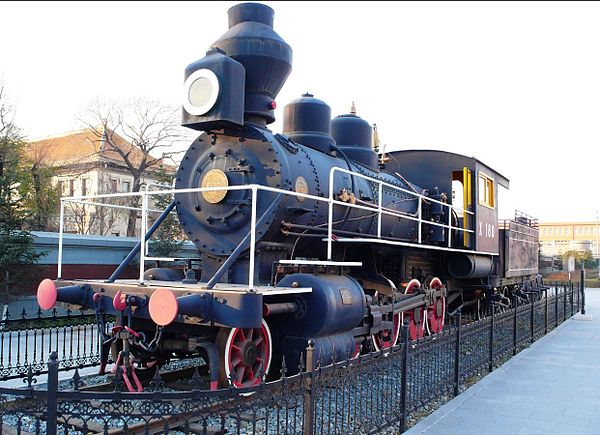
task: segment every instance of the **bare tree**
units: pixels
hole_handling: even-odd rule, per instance
[[[97,99],[91,103],[86,111],[79,117],[81,122],[91,130],[99,143],[99,151],[103,156],[121,161],[128,172],[133,178],[132,191],[138,192],[144,180],[161,166],[166,158],[170,158],[181,151],[174,150],[174,146],[184,139],[183,130],[179,123],[180,110],[156,101],[143,98],[135,98],[127,100],[104,101]],[[127,236],[135,236],[136,228],[137,212],[130,210],[128,219]],[[131,197],[130,206],[139,207],[140,203],[140,197]]]
[[[90,205],[68,202],[66,204],[66,221],[70,228],[79,234],[88,235],[107,235],[117,228],[120,228],[126,218],[122,210],[99,205]],[[121,198],[117,198],[117,200],[97,199],[96,203],[123,205],[125,201]]]

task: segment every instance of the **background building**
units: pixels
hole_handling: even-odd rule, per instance
[[[552,222],[539,224],[540,234],[539,232],[542,255],[561,255],[565,252],[570,250],[583,251],[590,250],[594,258],[598,258],[598,242],[600,238],[599,225],[598,221],[590,221],[586,222]]]
[[[105,131],[100,135],[91,128],[56,136],[48,137],[30,142],[28,149],[31,158],[41,165],[54,167],[55,171],[51,181],[59,190],[61,196],[81,196],[107,193],[132,192],[134,178],[120,153],[112,149],[105,149]],[[128,222],[128,214],[127,210],[68,203],[65,208],[65,232],[87,234],[122,236],[126,234]],[[115,133],[110,131],[112,141],[117,143],[122,152],[127,153],[131,161],[140,161],[145,157],[143,152]],[[174,173],[174,166],[166,164],[160,159],[159,164],[149,169],[142,178],[142,183],[156,182],[160,172]],[[124,198],[109,201],[113,204],[131,205],[132,198]],[[54,220],[57,227],[58,214]],[[139,228],[139,215],[137,226]]]

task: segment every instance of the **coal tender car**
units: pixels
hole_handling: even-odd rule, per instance
[[[537,266],[537,229],[533,221],[519,218],[498,229],[498,186],[508,187],[508,179],[477,159],[440,151],[401,151],[380,155],[373,148],[373,127],[354,110],[332,119],[329,105],[307,93],[284,107],[283,134],[267,129],[275,119],[276,97],[292,69],[292,49],[273,29],[273,9],[260,4],[239,4],[229,10],[229,30],[210,46],[206,56],[185,68],[182,125],[202,132],[189,147],[176,174],[174,201],[146,234],[147,239],[168,213],[175,208],[182,228],[197,248],[201,266],[189,269],[184,276],[168,268],[147,270],[139,280],[117,280],[121,267],[107,280],[45,279],[38,288],[38,302],[43,309],[51,309],[57,301],[95,310],[102,329],[106,315],[118,315],[117,325],[103,336],[102,372],[112,351],[115,366],[121,366],[126,384],[131,391],[142,390],[141,378],[171,359],[201,355],[209,364],[213,388],[229,384],[242,388],[260,383],[284,357],[289,371],[300,364],[310,338],[322,365],[366,352],[389,349],[398,342],[401,322],[408,321],[411,340],[442,331],[446,319],[459,307],[482,314],[492,299],[505,304],[513,294],[535,289]],[[122,264],[128,263],[139,251],[139,247]]]

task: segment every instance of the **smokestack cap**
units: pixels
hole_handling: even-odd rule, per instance
[[[274,21],[274,13],[273,9],[265,5],[256,3],[242,3],[232,7],[228,11],[228,19],[229,29],[240,23],[248,21],[262,23],[272,28]]]

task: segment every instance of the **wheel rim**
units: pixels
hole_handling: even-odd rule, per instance
[[[425,311],[424,307],[420,307],[410,311],[406,311],[402,313],[402,322],[407,319],[409,322],[409,336],[412,341],[423,337],[424,336],[426,320],[424,317]],[[407,285],[404,292],[406,294],[410,294],[414,293],[414,289],[420,287],[420,282],[416,279],[412,279]]]
[[[390,348],[396,345],[398,341],[400,328],[402,322],[400,313],[398,313],[393,315],[393,330],[386,329],[372,335],[372,341],[376,351],[385,350]]]
[[[443,329],[445,318],[445,313],[446,305],[444,297],[440,297],[435,300],[433,304],[427,307],[427,330],[429,334],[433,334],[441,332]],[[440,289],[443,285],[440,279],[436,277],[437,278],[433,278],[430,284],[430,288],[435,289]]]
[[[230,383],[234,386],[240,388],[254,386],[260,384],[263,380],[268,372],[271,361],[272,347],[271,334],[268,326],[263,318],[261,328],[232,328],[229,332],[225,348],[225,373]]]

